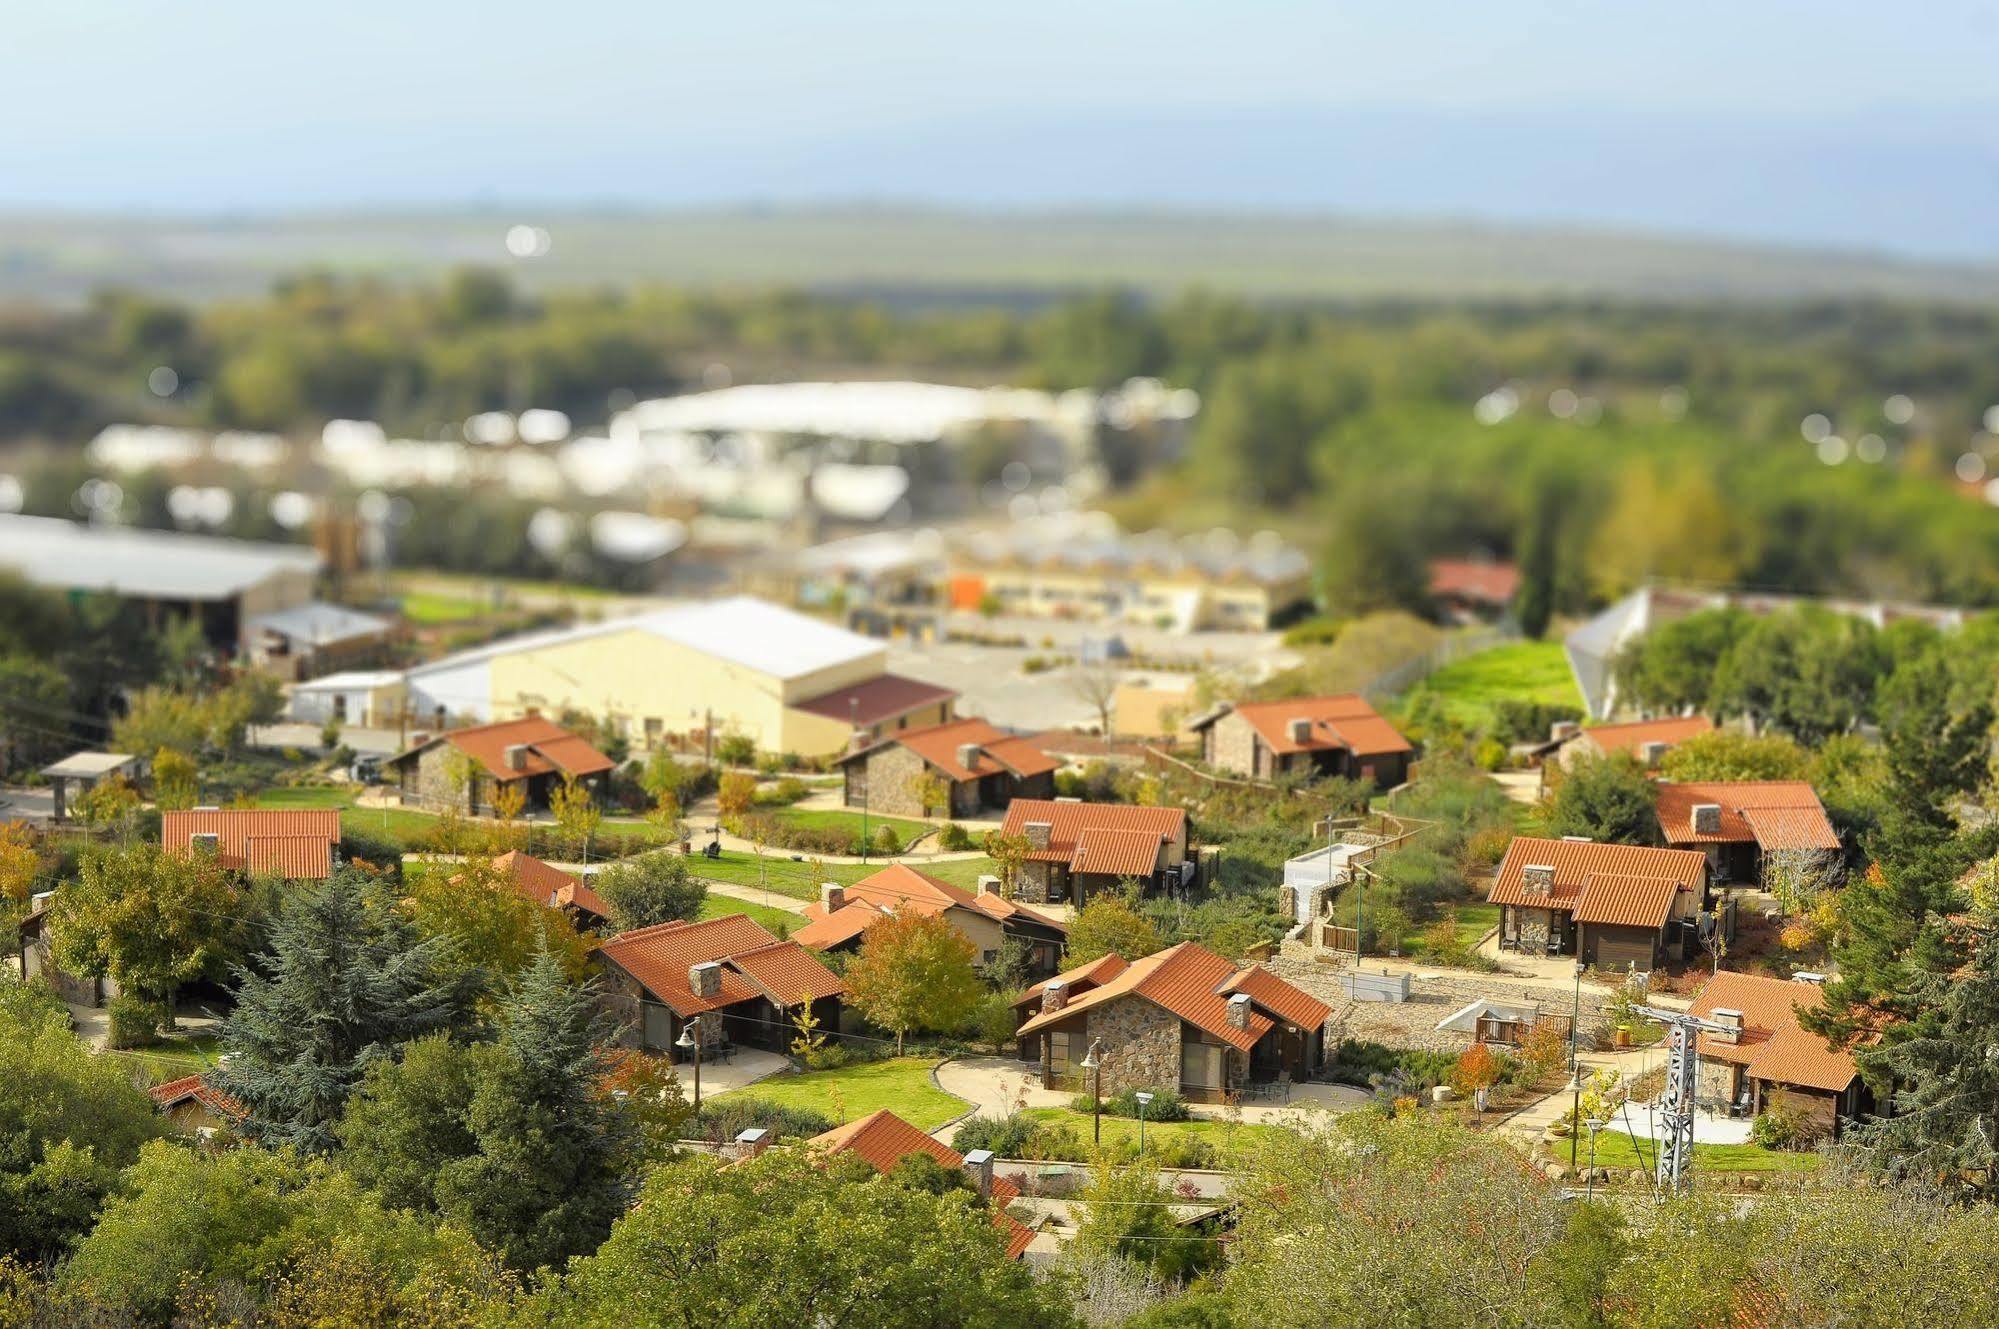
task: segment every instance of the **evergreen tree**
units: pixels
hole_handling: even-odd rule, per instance
[[[596,1249],[625,1208],[629,1195],[624,1166],[635,1143],[628,1117],[604,1091],[603,1080],[609,1068],[603,1048],[614,1032],[612,1022],[598,1011],[588,987],[567,982],[559,963],[545,949],[535,956],[509,994],[501,1015],[500,1058],[485,1064],[467,1107],[466,1124],[475,1151],[440,1168],[435,1191],[437,1207],[517,1268],[560,1267],[568,1257]]]
[[[1548,820],[1550,834],[1561,836],[1580,836],[1611,843],[1655,845],[1661,841],[1656,809],[1656,787],[1644,769],[1633,759],[1622,753],[1581,760],[1568,769],[1558,787]]]
[[[397,1044],[458,1022],[469,1008],[472,987],[465,979],[444,977],[442,940],[421,940],[374,878],[344,868],[321,886],[305,889],[286,902],[273,926],[268,950],[242,969],[238,1006],[224,1026],[222,1040],[228,1059],[214,1082],[246,1105],[248,1133],[262,1141],[321,1153],[333,1147],[333,1124],[370,1063],[393,1056]]]
[[[1520,544],[1518,560],[1519,587],[1513,609],[1521,630],[1529,637],[1538,639],[1545,633],[1554,608],[1554,604],[1559,526],[1564,504],[1562,496],[1547,477],[1543,477],[1533,494]]]
[[[1871,1082],[1896,1084],[1891,1113],[1855,1129],[1849,1142],[1875,1170],[1895,1179],[1944,1184],[1969,1199],[1999,1199],[1999,933],[1986,926],[1971,963],[1957,972],[1924,974],[1913,994],[1929,1011],[1915,1023],[1893,1031],[1881,1047],[1861,1050],[1858,1056]]]

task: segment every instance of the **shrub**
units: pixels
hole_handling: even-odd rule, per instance
[[[1191,1119],[1191,1113],[1184,1099],[1173,1089],[1152,1090],[1155,1099],[1146,1107],[1144,1115],[1147,1122],[1182,1122]],[[1139,1116],[1139,1106],[1133,1089],[1126,1089],[1103,1099],[1102,1112],[1108,1116],[1135,1119]],[[1088,1114],[1093,1108],[1093,1099],[1089,1093],[1076,1095],[1070,1106],[1075,1111]]]
[[[1338,1081],[1363,1087],[1372,1087],[1377,1079],[1395,1084],[1399,1088],[1418,1091],[1448,1082],[1457,1067],[1457,1058],[1447,1051],[1424,1049],[1398,1049],[1374,1042],[1348,1039],[1340,1043],[1335,1054],[1332,1075]]]
[[[807,1051],[800,1058],[807,1070],[817,1071],[842,1069],[860,1059],[849,1045],[829,1041]]]
[[[940,828],[938,839],[940,847],[947,851],[959,851],[968,850],[974,847],[974,842],[970,832],[956,822],[947,822]]]
[[[746,734],[732,732],[723,735],[716,743],[715,754],[718,761],[728,766],[746,766],[754,763],[756,752],[754,741]]]
[[[1779,1089],[1773,1092],[1762,1113],[1752,1121],[1751,1136],[1753,1143],[1765,1148],[1777,1150],[1808,1150],[1814,1148],[1826,1138],[1827,1130],[1824,1124],[1808,1112],[1790,1092]]]
[[[837,1123],[824,1114],[813,1110],[783,1105],[751,1097],[730,1096],[706,1101],[693,1123],[694,1138],[717,1144],[730,1142],[746,1129],[763,1128],[780,1137],[809,1138],[832,1129]]]
[[[903,846],[894,826],[885,824],[878,828],[874,836],[874,849],[885,854],[898,854]]]
[[[108,1022],[107,1039],[109,1046],[115,1049],[129,1049],[152,1041],[173,1030],[173,1012],[168,1002],[122,993],[109,1001],[107,1011]]]
[[[1020,1113],[1012,1113],[1002,1117],[972,1116],[959,1125],[952,1139],[952,1148],[962,1154],[981,1148],[988,1149],[1000,1157],[1024,1157],[1037,1130],[1037,1121]]]
[[[971,1033],[980,1043],[999,1051],[1014,1039],[1017,1021],[1011,992],[993,992],[982,998],[971,1024]]]

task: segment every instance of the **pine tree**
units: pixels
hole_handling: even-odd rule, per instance
[[[1914,993],[1929,1010],[1925,1018],[1896,1032],[1878,1049],[1863,1049],[1858,1056],[1871,1081],[1899,1085],[1892,1099],[1893,1113],[1856,1129],[1849,1141],[1877,1171],[1895,1179],[1944,1184],[1971,1199],[1999,1199],[1999,933],[1986,927],[1971,964],[1955,973],[1925,975]]]
[[[608,1065],[603,1048],[613,1033],[612,1023],[597,1010],[588,986],[568,983],[558,962],[544,949],[530,962],[504,1002],[498,1043],[503,1055],[483,1073],[466,1115],[476,1152],[442,1167],[436,1185],[437,1208],[521,1270],[560,1265],[570,1256],[594,1250],[626,1207],[629,1191],[624,1165],[636,1144],[628,1117],[603,1091]]]
[[[420,939],[375,879],[344,868],[318,888],[307,888],[286,901],[272,928],[268,949],[239,971],[238,1005],[222,1030],[226,1060],[214,1082],[246,1105],[248,1134],[262,1142],[324,1153],[334,1146],[333,1125],[369,1064],[392,1055],[397,1044],[459,1022],[469,1009],[472,991],[465,980],[445,977],[442,941]]]

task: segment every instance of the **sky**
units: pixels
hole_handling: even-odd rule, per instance
[[[219,213],[535,204],[564,207],[895,202],[985,208],[1152,207],[1581,223],[1955,258],[1999,259],[1999,3],[1653,0],[1456,0],[994,3],[527,3],[444,0],[323,6],[88,0],[20,6],[7,20],[7,72],[0,84],[0,208]]]

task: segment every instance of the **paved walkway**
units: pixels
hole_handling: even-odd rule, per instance
[[[759,1049],[739,1048],[727,1062],[704,1061],[700,1069],[703,1098],[743,1088],[791,1069],[791,1060],[780,1054]],[[679,1063],[677,1069],[684,1092],[691,1096],[693,1083],[692,1063]]]
[[[968,1057],[954,1059],[938,1067],[933,1077],[941,1088],[972,1103],[978,1115],[1002,1117],[1020,1108],[1066,1107],[1074,1095],[1068,1092],[1043,1088],[1030,1064],[1010,1057]],[[1274,1124],[1296,1121],[1318,1111],[1343,1112],[1369,1104],[1373,1097],[1364,1090],[1344,1085],[1303,1084],[1294,1086],[1289,1101],[1245,1102],[1233,1107],[1203,1104],[1192,1109],[1196,1118]],[[936,1133],[938,1138],[948,1140],[956,1124]]]

